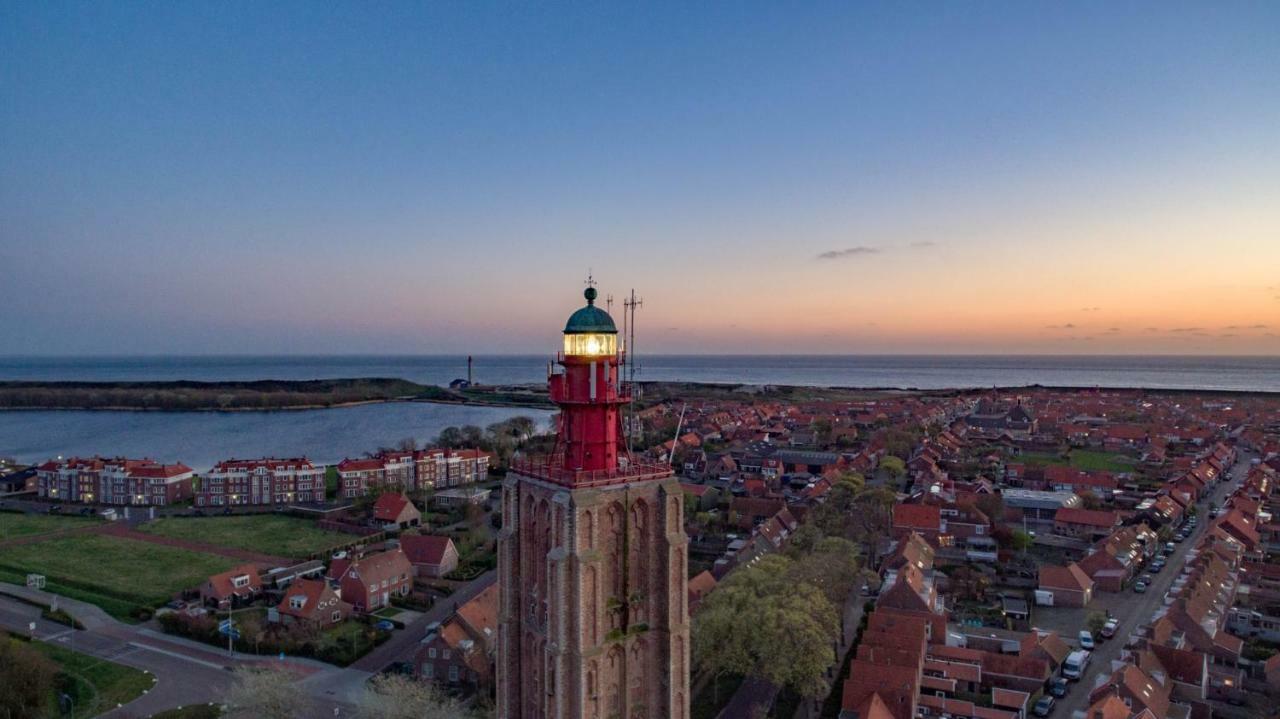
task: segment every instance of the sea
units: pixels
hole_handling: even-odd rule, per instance
[[[333,462],[411,438],[424,444],[449,425],[485,425],[521,414],[547,424],[552,413],[540,410],[411,403],[389,403],[327,409],[237,412],[0,411],[0,456],[34,462],[58,455],[109,454],[179,460],[201,470],[226,457],[304,455],[321,462]],[[893,389],[941,389],[1042,385],[1046,386],[1280,392],[1280,357],[1244,356],[1162,356],[744,355],[640,355],[636,362],[636,380]],[[0,380],[55,381],[202,381],[384,377],[441,385],[468,375],[466,356],[425,355],[343,356],[0,357]],[[473,380],[488,384],[535,384],[545,382],[548,355],[479,356],[473,357]]]

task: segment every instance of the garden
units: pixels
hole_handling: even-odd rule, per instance
[[[284,655],[308,657],[340,666],[349,665],[389,638],[391,633],[357,619],[350,619],[322,629],[306,623],[277,624],[267,622],[264,608],[257,607],[235,613],[234,620],[240,638],[234,642],[234,649],[241,652],[263,655]],[[222,648],[227,647],[227,637],[218,631],[219,622],[225,617],[213,614],[193,615],[176,612],[166,612],[157,617],[164,631]]]
[[[91,525],[102,521],[95,517],[28,514],[6,511],[0,511],[0,541],[25,537],[38,536]]]

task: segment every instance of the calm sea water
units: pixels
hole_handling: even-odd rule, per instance
[[[638,358],[639,380],[857,387],[939,389],[1039,384],[1055,386],[1208,389],[1280,392],[1280,357],[1130,356],[974,356],[868,355],[840,356],[652,355]],[[0,380],[201,380],[306,379],[348,377],[391,377],[439,385],[467,375],[465,356],[281,356],[93,358],[0,357]],[[474,375],[477,381],[493,384],[545,382],[547,356],[475,356]]]
[[[183,461],[202,471],[222,457],[261,455],[307,455],[318,461],[334,461],[410,437],[426,442],[447,425],[485,425],[520,413],[546,421],[550,413],[532,410],[449,406],[420,403],[394,403],[324,410],[222,413],[54,412],[0,412],[0,454],[32,462],[60,454],[121,454]],[[1028,385],[1202,389],[1280,392],[1280,357],[1093,356],[641,356],[638,380],[926,389]],[[0,380],[82,380],[86,381],[306,379],[348,377],[392,377],[441,385],[466,374],[465,356],[174,357],[88,358],[0,357]],[[545,382],[547,356],[476,356],[474,370],[476,381],[494,384]]]
[[[449,425],[487,425],[517,415],[530,416],[547,428],[552,413],[542,410],[445,405],[417,402],[364,405],[329,409],[258,412],[21,411],[0,412],[0,455],[32,463],[59,455],[120,455],[182,461],[200,472],[208,469],[218,460],[234,457],[279,456],[306,456],[317,462],[331,463],[412,438],[424,445]]]

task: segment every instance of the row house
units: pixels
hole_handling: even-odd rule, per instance
[[[1062,508],[1057,511],[1054,520],[1054,534],[1093,542],[1110,534],[1121,525],[1120,517],[1116,512],[1107,510],[1091,510],[1079,508]]]
[[[1091,493],[1103,499],[1110,500],[1119,485],[1118,481],[1112,473],[1103,471],[1085,471],[1063,466],[1050,466],[1044,468],[1044,487],[1050,491],[1066,491],[1080,494]]]
[[[354,498],[363,496],[375,487],[404,492],[416,490],[418,486],[413,451],[384,453],[364,459],[344,459],[336,467],[339,478],[339,494],[345,498]]]
[[[1110,592],[1121,592],[1147,560],[1155,554],[1158,542],[1156,533],[1143,523],[1119,528],[1095,544],[1084,558],[1076,563],[1094,582],[1097,589]]]
[[[878,607],[871,613],[841,691],[841,719],[917,719],[928,638],[924,625],[891,609]]]
[[[444,621],[439,629],[428,634],[414,656],[415,675],[422,681],[431,682],[465,695],[476,693],[487,694],[493,683],[495,675],[495,660],[497,648],[498,586],[494,582],[474,597],[458,607],[454,614]]]
[[[444,489],[488,481],[491,454],[479,449],[437,449],[412,451],[387,452],[363,459],[345,459],[337,465],[340,493],[347,498],[363,496],[376,487],[405,491]]]
[[[196,506],[203,507],[321,503],[325,501],[325,470],[304,458],[261,458],[244,460],[231,459],[220,462],[201,478],[200,488],[195,497]]]
[[[94,457],[47,461],[36,469],[36,494],[42,498],[74,502],[132,506],[164,506],[191,498],[193,471],[181,463],[165,464],[149,459],[105,458]]]

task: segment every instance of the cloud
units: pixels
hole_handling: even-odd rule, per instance
[[[1095,306],[1093,307],[1085,307],[1081,308],[1081,312],[1096,312],[1101,310],[1101,308]]]
[[[1143,329],[1146,332],[1158,332],[1160,328],[1154,327],[1147,327]]]
[[[1177,333],[1199,333],[1204,331],[1204,327],[1180,327],[1171,329],[1170,332]]]
[[[1264,329],[1268,329],[1270,325],[1264,324],[1255,324],[1247,327],[1245,329],[1259,330]]]
[[[828,250],[817,255],[817,259],[822,260],[835,260],[864,255],[877,254],[881,252],[879,248],[863,246],[858,246],[836,250]]]
[[[1109,333],[1116,333],[1121,331],[1121,328],[1117,327],[1111,327],[1106,330]]]
[[[1061,329],[1066,330],[1073,329],[1077,326],[1072,323],[1067,323],[1060,325],[1050,325],[1046,326],[1046,329]]]
[[[1201,331],[1197,331],[1192,333],[1193,335],[1197,336],[1206,337],[1211,336],[1209,332]]]
[[[1234,333],[1223,333],[1218,336],[1221,338],[1232,338],[1238,336]]]
[[[932,248],[937,246],[937,243],[933,241],[918,241],[910,243],[910,247],[920,249]]]

